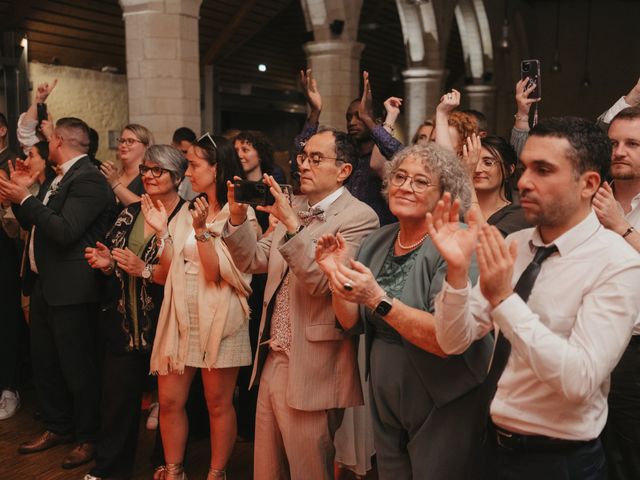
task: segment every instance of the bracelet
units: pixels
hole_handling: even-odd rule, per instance
[[[632,226],[631,226],[622,234],[622,238],[626,238],[628,236],[633,232],[637,230]]]
[[[392,134],[396,131],[395,130],[394,127],[390,124],[386,122],[382,123],[382,126],[389,128]]]
[[[172,241],[172,238],[168,230],[161,235],[157,236],[157,239],[165,241]]]
[[[113,192],[117,187],[121,185],[121,182],[117,182],[114,186],[111,187],[112,189]]]
[[[523,115],[515,114],[514,117],[516,121],[527,121],[528,123],[529,117],[528,115]]]
[[[304,227],[304,225],[300,224],[295,231],[291,233],[287,231],[285,234],[285,240],[288,241],[297,235]]]
[[[211,238],[215,237],[215,235],[209,231],[206,231],[200,234],[195,234],[195,237],[196,241],[201,242],[205,242],[209,240]]]

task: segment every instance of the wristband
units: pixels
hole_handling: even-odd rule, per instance
[[[528,115],[523,115],[515,114],[514,117],[516,121],[527,121],[528,123],[529,117]]]
[[[392,134],[396,131],[395,130],[393,126],[386,122],[385,122],[381,125],[384,127],[385,127],[389,128]]]
[[[291,233],[290,232],[286,232],[285,235],[285,240],[288,241],[298,234],[304,227],[304,225],[300,224],[295,231]]]
[[[121,185],[121,182],[117,182],[114,186],[111,187],[114,192],[116,188]]]
[[[209,231],[206,231],[200,234],[195,234],[195,237],[196,241],[201,242],[205,242],[209,240],[211,238],[215,237],[215,235]]]

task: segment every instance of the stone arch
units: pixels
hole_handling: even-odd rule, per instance
[[[482,0],[458,0],[454,13],[461,39],[464,54],[467,77],[473,79],[474,83],[479,82],[486,77],[487,73],[493,74],[493,50],[491,34],[488,17]]]

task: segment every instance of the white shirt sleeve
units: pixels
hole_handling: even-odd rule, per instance
[[[634,300],[637,295],[637,266],[635,262],[621,262],[609,271],[607,275],[585,292],[573,326],[567,336],[552,332],[517,294],[511,295],[493,310],[491,316],[519,356],[524,359],[539,380],[548,384],[571,402],[583,403],[600,388],[615,366],[629,341],[634,321],[638,313],[638,302]]]
[[[600,118],[601,121],[605,123],[610,124],[614,117],[622,110],[631,106],[625,100],[624,96],[623,96],[603,114]]]

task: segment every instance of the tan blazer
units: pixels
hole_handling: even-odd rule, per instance
[[[238,268],[249,273],[268,273],[259,336],[259,346],[256,353],[251,385],[259,383],[261,370],[269,350],[270,324],[275,294],[289,268],[291,269],[290,286],[291,321],[292,331],[287,398],[288,405],[293,408],[308,411],[355,406],[363,403],[356,354],[356,339],[345,335],[336,320],[326,277],[315,262],[316,240],[324,234],[341,232],[354,254],[364,237],[379,226],[378,217],[372,209],[346,191],[326,210],[326,221],[314,220],[289,241],[285,243],[286,228],[281,224],[268,236],[256,242],[248,221],[231,234],[225,234],[225,240]],[[294,201],[294,210],[307,209],[307,197],[297,197]]]

